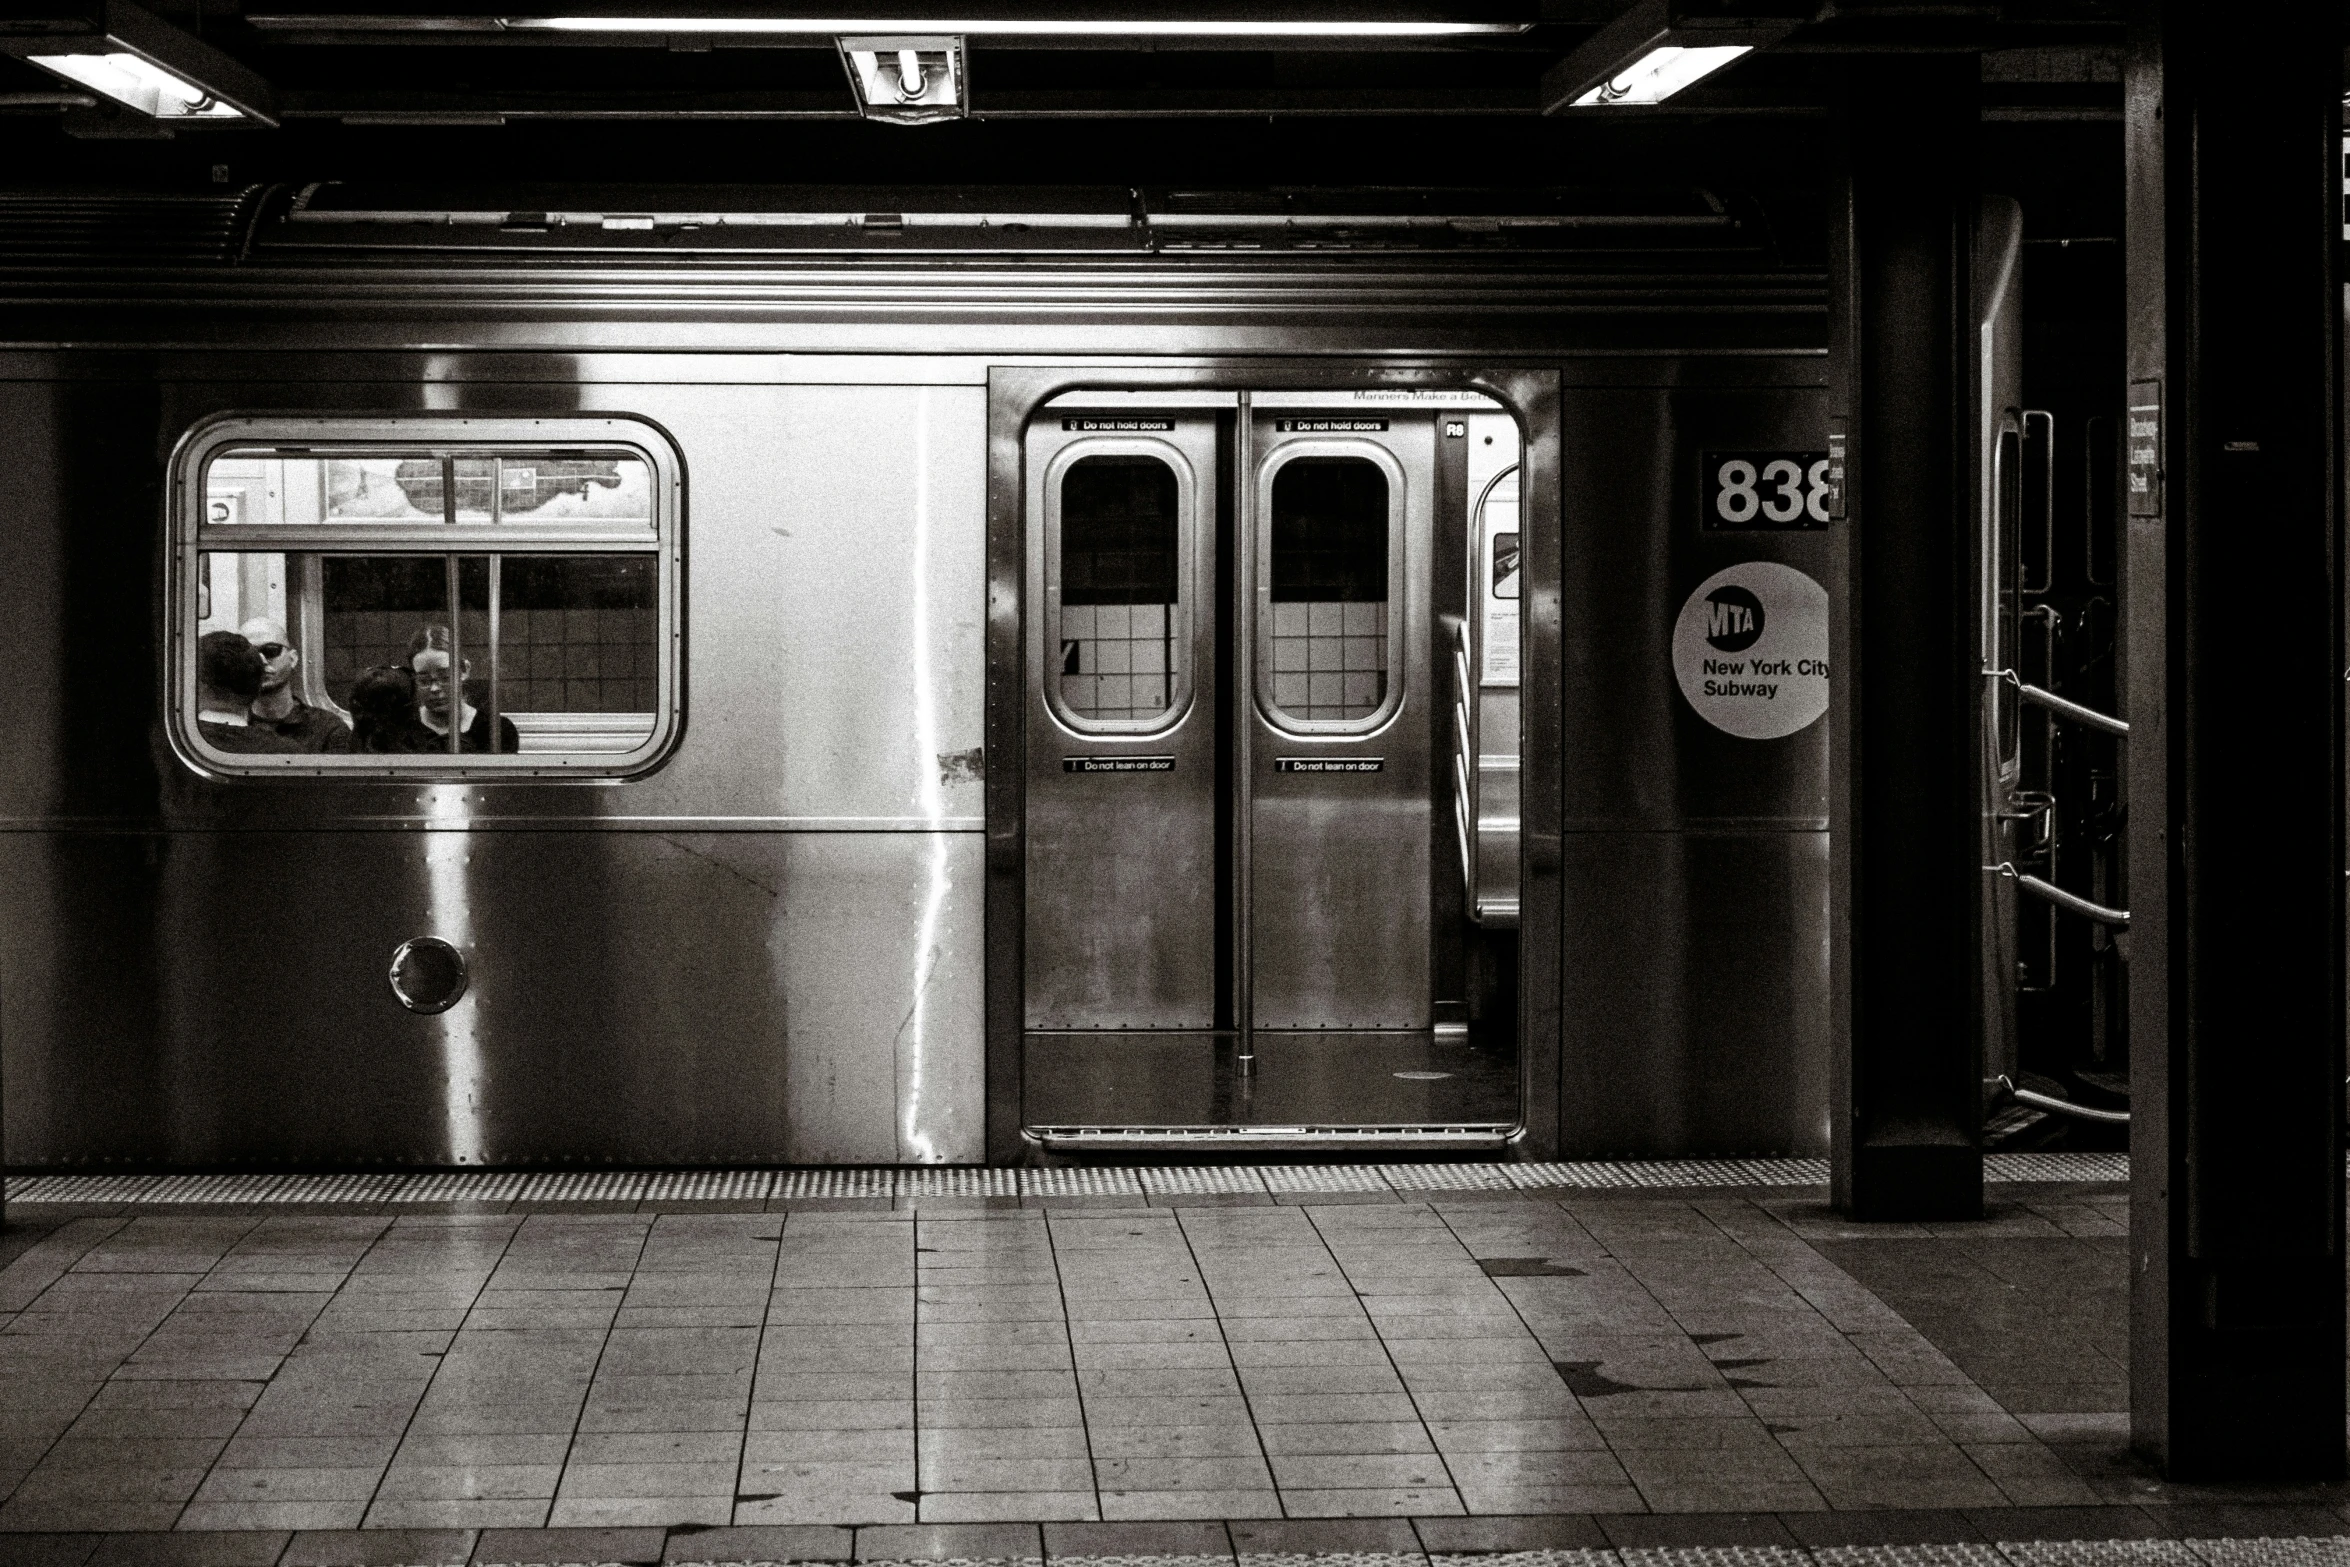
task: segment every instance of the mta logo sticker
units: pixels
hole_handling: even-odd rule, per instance
[[[1693,711],[1719,730],[1742,739],[1767,740],[1791,737],[1824,715],[1829,701],[1829,601],[1822,586],[1799,570],[1773,562],[1749,561],[1707,577],[1685,601],[1674,628],[1672,652],[1676,681]]]

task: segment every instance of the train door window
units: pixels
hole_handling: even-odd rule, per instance
[[[2015,427],[2000,429],[1994,450],[1992,525],[1988,539],[1986,569],[1990,577],[1986,655],[1990,669],[2007,672],[2019,669],[2021,597],[2023,485],[2021,436]],[[1994,710],[1998,759],[2003,766],[2016,758],[2020,737],[2020,706],[2006,680],[1987,681]]]
[[[1110,731],[1155,729],[1185,700],[1187,676],[1182,593],[1187,477],[1172,454],[1134,449],[1089,450],[1058,467],[1049,519],[1058,537],[1049,547],[1056,572],[1050,590],[1052,681],[1059,715],[1079,729]]]
[[[1260,632],[1264,703],[1278,723],[1307,733],[1367,730],[1385,717],[1395,679],[1396,640],[1390,634],[1390,598],[1400,531],[1400,486],[1384,465],[1365,455],[1300,455],[1283,462],[1272,476],[1264,563],[1270,624]]]
[[[189,758],[220,774],[616,775],[657,761],[677,728],[679,467],[665,440],[631,420],[543,421],[218,421],[185,441],[175,474],[174,735]]]

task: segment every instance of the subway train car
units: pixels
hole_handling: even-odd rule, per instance
[[[0,763],[0,1029],[10,1167],[941,1163],[1369,1150],[1544,1157],[1820,1153],[1828,1144],[1828,629],[1839,589],[1826,391],[1827,291],[1816,231],[1743,194],[748,189],[512,191],[326,184],[185,196],[0,193],[0,620],[12,633]]]

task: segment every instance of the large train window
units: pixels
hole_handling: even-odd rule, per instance
[[[1259,625],[1260,692],[1270,714],[1285,727],[1304,732],[1358,732],[1384,720],[1396,689],[1397,646],[1390,634],[1391,583],[1398,574],[1400,478],[1381,460],[1350,454],[1293,456],[1271,474],[1263,564],[1269,625]]]
[[[680,465],[658,433],[630,420],[226,420],[203,427],[185,442],[174,474],[174,731],[184,753],[210,771],[233,775],[612,775],[636,771],[656,760],[675,731],[679,677],[677,594]]]
[[[1059,467],[1052,486],[1052,580],[1049,586],[1051,689],[1060,716],[1079,730],[1144,731],[1160,727],[1186,697],[1188,668],[1183,595],[1188,477],[1173,452],[1122,441],[1087,450]]]

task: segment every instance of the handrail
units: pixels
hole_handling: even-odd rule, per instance
[[[2130,924],[2130,912],[2103,906],[2030,874],[2019,872],[2010,862],[1988,868],[2016,882],[2019,888],[2068,912],[2105,924],[2125,928]]]
[[[2130,1124],[2131,1112],[2098,1109],[2019,1087],[2007,1076],[2003,1074],[1995,1080],[2003,1093],[2022,1104],[2046,1111],[2109,1124]]]
[[[1477,695],[1470,681],[1471,639],[1468,620],[1464,617],[1458,631],[1453,661],[1455,680],[1454,724],[1456,741],[1455,759],[1456,819],[1461,853],[1466,907],[1473,915],[1478,905],[1477,849],[1479,817],[1477,766],[1479,747],[1477,732]]]
[[[2075,702],[2039,687],[2021,681],[2014,670],[1984,670],[1986,678],[2003,679],[2013,686],[2021,699],[2091,728],[2125,738],[2131,733],[2128,722]]]

